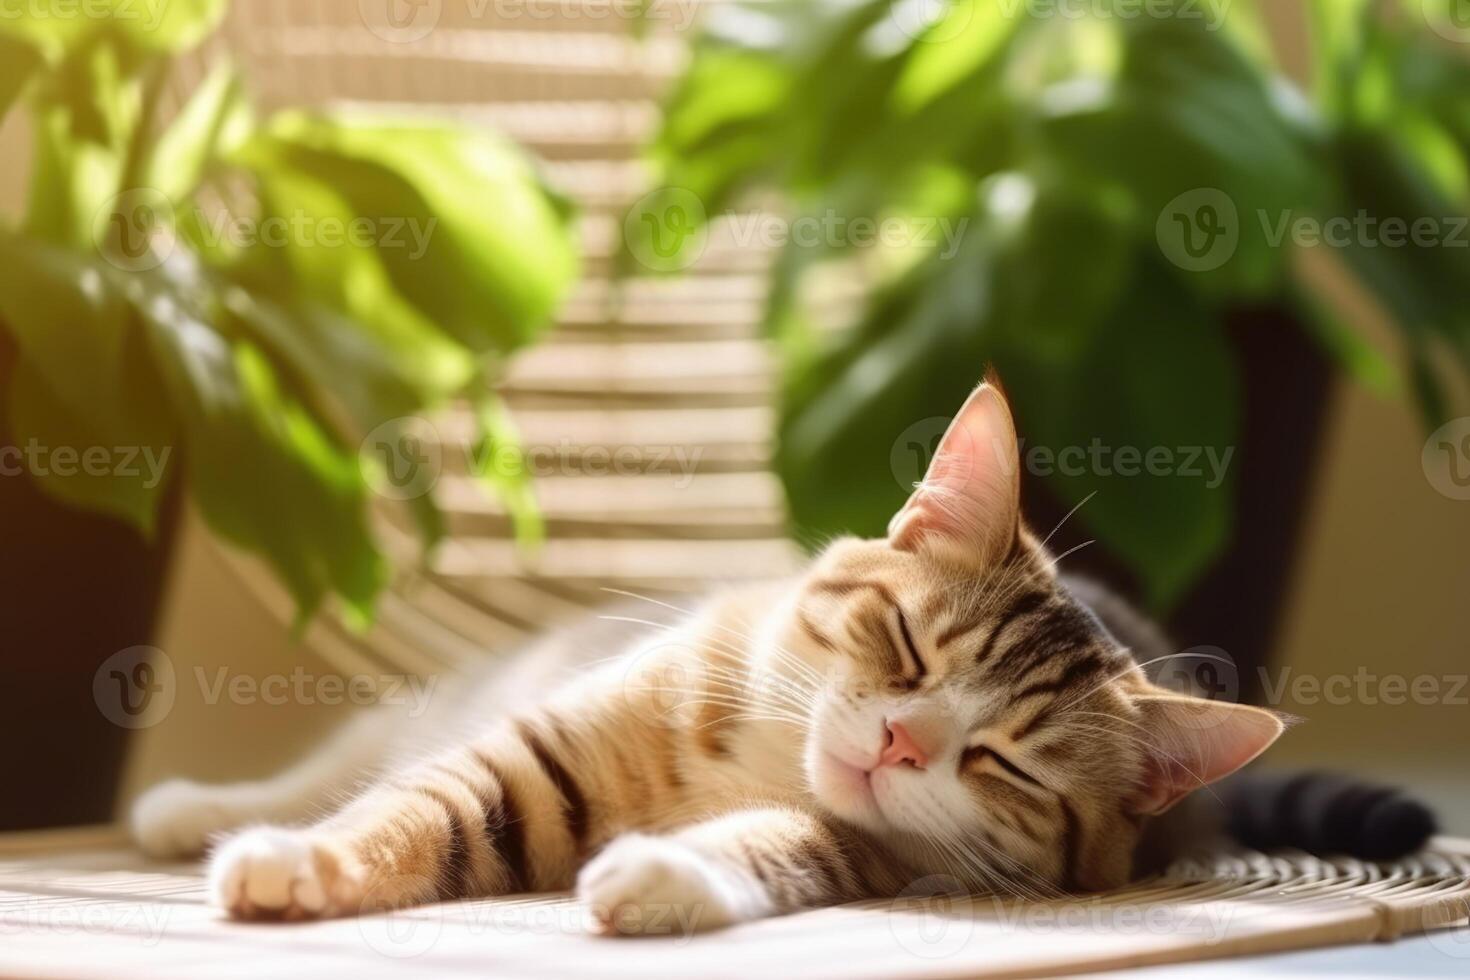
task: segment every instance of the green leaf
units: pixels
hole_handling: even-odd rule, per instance
[[[529,468],[524,458],[520,436],[503,401],[485,387],[473,400],[476,423],[476,438],[472,456],[475,474],[505,506],[511,518],[518,544],[523,548],[534,550],[545,541],[545,524],[534,490]]]
[[[371,617],[374,598],[386,580],[386,567],[372,540],[366,516],[365,486],[355,452],[343,451],[301,404],[283,390],[268,358],[253,343],[224,336],[211,325],[212,315],[204,303],[210,292],[199,271],[180,252],[154,274],[133,276],[134,302],[146,326],[149,343],[175,414],[185,427],[189,486],[209,526],[222,537],[263,556],[294,595],[301,620],[309,617],[328,593],[339,593],[354,620],[365,624]]]
[[[1208,192],[1227,200],[1238,242],[1228,260],[1217,268],[1187,273],[1194,287],[1213,294],[1266,295],[1280,288],[1285,276],[1287,251],[1272,241],[1268,230],[1280,216],[1310,210],[1330,195],[1322,176],[1314,134],[1288,114],[1254,66],[1224,35],[1207,31],[1198,22],[1169,18],[1138,21],[1126,29],[1123,66],[1115,83],[1098,88],[1087,98],[1054,99],[1041,116],[1046,147],[1076,180],[1107,181],[1127,190],[1134,203],[1139,236],[1154,237],[1156,220],[1184,195]]]
[[[1001,366],[1029,443],[1056,454],[1069,447],[1168,451],[1174,460],[1196,448],[1228,463],[1236,432],[1234,369],[1215,314],[1159,268],[1161,260],[1136,253],[1096,279],[1094,301],[1073,312],[1030,284],[1013,282],[1018,256],[1043,256],[1051,233],[1072,227],[1069,221],[1043,215],[1029,235],[986,224],[966,238],[963,252],[948,262],[934,258],[876,301],[861,326],[839,338],[826,355],[794,368],[783,391],[776,462],[787,491],[796,532],[802,540],[824,540],[843,532],[878,537],[922,470],[919,459],[993,360]],[[1073,504],[1098,491],[1078,519],[1137,571],[1152,601],[1162,607],[1177,598],[1219,551],[1229,527],[1232,499],[1228,464],[1218,486],[1207,479],[1098,471],[1037,473]],[[1061,319],[1080,317],[1069,346],[1039,344],[1035,333],[1056,326],[1036,319],[1049,308]]]
[[[132,381],[119,373],[133,326],[129,305],[100,264],[9,232],[0,231],[0,315],[20,348],[23,357],[60,402],[104,439],[118,439],[134,426],[123,424],[114,433],[117,406],[130,402]]]
[[[0,322],[18,344],[21,357],[8,395],[16,438],[55,448],[68,447],[81,455],[97,446],[107,450],[116,463],[127,453],[137,465],[145,455],[166,459],[174,444],[173,425],[156,389],[156,376],[145,356],[133,311],[115,286],[106,267],[27,238],[0,231]],[[80,473],[72,478],[51,473],[39,481],[43,489],[69,502],[124,517],[147,533],[151,531],[160,483],[139,467],[139,472]]]
[[[1238,429],[1238,381],[1233,352],[1225,339],[1220,316],[1167,276],[1162,275],[1157,260],[1142,262],[1108,318],[1068,367],[1040,361],[1027,346],[1012,346],[997,354],[1029,451],[1048,450],[1052,460],[1027,458],[1028,472],[1044,480],[1065,504],[1087,503],[1075,519],[1138,573],[1151,606],[1165,610],[1206,570],[1229,537],[1234,509],[1234,460]],[[1149,470],[1148,453],[1163,462]],[[1071,452],[1073,463],[1064,461],[1062,452]]]
[[[576,275],[578,264],[563,213],[516,149],[486,134],[447,125],[397,122],[356,115],[322,116],[294,113],[275,118],[252,155],[259,166],[289,169],[336,189],[358,217],[369,220],[377,236],[375,249],[397,290],[437,325],[476,352],[508,353],[538,336]]]
[[[289,285],[302,303],[322,307],[347,317],[395,362],[398,374],[430,404],[446,399],[469,383],[478,367],[472,355],[396,291],[379,249],[349,246],[345,240],[327,246],[313,229],[348,227],[357,215],[334,188],[313,178],[279,168],[258,169],[262,206],[258,234],[231,271],[241,283],[266,296],[276,295]],[[316,237],[298,241],[299,234]]]
[[[25,451],[36,448],[38,462],[27,469],[30,476],[45,493],[74,507],[118,516],[151,538],[155,525],[159,500],[171,473],[174,459],[170,421],[164,415],[163,406],[150,404],[157,392],[140,392],[136,404],[112,405],[115,411],[143,419],[134,440],[119,443],[99,434],[94,426],[82,419],[51,391],[39,372],[23,359],[14,368],[8,392],[8,419],[15,445]]]
[[[250,123],[249,110],[244,101],[240,77],[234,66],[227,61],[219,61],[194,91],[189,100],[152,149],[145,167],[145,186],[157,189],[171,200],[182,201],[192,193],[217,153],[228,153],[246,137]]]
[[[75,46],[102,35],[125,40],[128,45],[145,52],[178,52],[193,47],[215,29],[229,6],[229,0],[22,0],[18,0],[0,11],[0,33],[22,37],[42,47],[50,58],[58,57]]]
[[[411,416],[443,400],[444,392],[419,387],[415,379],[404,372],[404,363],[368,329],[321,305],[287,298],[275,302],[262,293],[229,286],[221,296],[225,320],[260,346],[282,370],[285,384],[321,419],[346,419],[338,428],[349,445],[360,445],[368,434],[397,419]],[[425,551],[431,551],[445,535],[444,520],[431,495],[426,493],[404,501],[416,525]]]

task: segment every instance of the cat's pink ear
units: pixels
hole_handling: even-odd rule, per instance
[[[1009,406],[994,376],[989,376],[971,395],[944,434],[922,482],[891,521],[888,530],[889,543],[898,550],[915,550],[921,545],[937,545],[956,556],[983,564],[1001,559],[1008,554],[1018,532],[1020,487],[1019,446]]]
[[[1130,808],[1136,813],[1153,815],[1167,811],[1187,795],[1236,771],[1266,750],[1283,732],[1285,725],[1275,713],[1254,707],[1175,694],[1143,695],[1133,699],[1142,712],[1138,724],[1152,745],[1144,777]]]

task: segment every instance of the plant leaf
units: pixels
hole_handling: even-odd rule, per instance
[[[250,341],[229,339],[210,325],[210,312],[199,304],[211,293],[198,268],[178,252],[155,273],[136,276],[134,302],[146,326],[149,343],[175,413],[185,429],[189,486],[208,524],[219,535],[264,557],[293,595],[303,622],[330,592],[339,594],[357,623],[370,620],[374,598],[386,580],[386,567],[374,544],[367,522],[364,482],[355,453],[342,451],[305,409],[282,389],[267,357]]]
[[[503,503],[511,518],[517,542],[522,548],[534,550],[545,541],[545,522],[535,494],[530,472],[523,455],[521,439],[505,404],[486,386],[473,400],[477,434],[473,451],[474,473]]]
[[[563,213],[515,149],[486,134],[445,125],[405,123],[347,114],[328,116],[291,113],[273,119],[253,155],[334,187],[358,217],[373,224],[376,250],[397,291],[421,310],[434,323],[474,351],[505,354],[534,339],[545,326],[578,271]]]
[[[204,174],[220,143],[225,142],[222,152],[230,152],[231,144],[240,142],[249,123],[249,111],[244,102],[239,74],[230,62],[220,61],[214,65],[168,128],[156,141],[145,168],[145,185],[158,190],[172,201],[183,201],[190,195]]]
[[[152,432],[139,431],[134,442],[117,443],[100,436],[51,391],[41,376],[26,360],[19,361],[13,370],[8,393],[8,417],[12,436],[21,451],[38,450],[38,461],[26,470],[42,491],[66,504],[119,517],[151,538],[156,524],[158,501],[172,472],[175,450],[168,420],[161,416],[146,421]],[[136,405],[113,406],[134,417],[140,414]]]

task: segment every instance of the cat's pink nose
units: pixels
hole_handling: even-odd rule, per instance
[[[918,769],[924,769],[927,763],[927,756],[917,744],[903,725],[897,722],[887,722],[887,744],[879,759],[878,767],[907,763]]]

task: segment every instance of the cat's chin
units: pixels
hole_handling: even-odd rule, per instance
[[[838,818],[873,831],[892,830],[877,801],[868,772],[841,759],[828,751],[813,751],[808,767],[812,790],[819,800]]]

